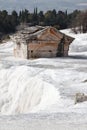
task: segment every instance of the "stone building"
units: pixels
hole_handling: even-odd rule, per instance
[[[15,44],[14,47],[14,54],[16,57],[27,58],[25,59],[34,58],[40,58],[45,57],[43,58],[47,57],[47,58],[62,56],[68,56],[69,47],[70,43],[75,39],[62,33],[55,28],[50,26],[45,27],[35,26],[33,27],[24,28],[23,30],[19,31],[14,35],[12,36],[12,40],[13,40]]]

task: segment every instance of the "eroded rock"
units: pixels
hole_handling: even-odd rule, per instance
[[[87,95],[86,95],[83,93],[76,93],[75,98],[75,104],[82,102],[87,101]]]

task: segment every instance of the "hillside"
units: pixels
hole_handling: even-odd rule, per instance
[[[13,53],[13,48],[14,42],[10,41],[4,44],[0,45],[0,115],[1,113],[0,120],[0,128],[4,130],[10,130],[8,129],[14,130],[18,129],[19,130],[24,130],[24,129],[28,130],[29,128],[32,130],[59,130],[57,129],[66,130],[64,129],[71,130],[86,130],[87,126],[87,102],[83,102],[81,103],[75,104],[75,94],[79,92],[87,94],[87,82],[85,82],[87,79],[87,45],[87,34],[76,34],[78,35],[73,34],[68,30],[63,30],[64,33],[69,35],[75,37],[75,39],[71,45],[70,48],[69,53],[69,57],[65,58],[64,57],[60,58],[46,59],[25,60],[16,58],[14,58]]]

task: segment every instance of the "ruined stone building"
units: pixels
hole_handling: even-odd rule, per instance
[[[14,54],[16,57],[27,58],[25,59],[34,58],[40,58],[45,57],[43,58],[48,57],[46,58],[53,57],[64,56],[68,56],[69,47],[70,43],[75,39],[73,38],[68,36],[62,33],[55,28],[50,26],[45,27],[35,26],[33,27],[24,28],[23,30],[19,31],[12,36],[12,40],[14,41]]]

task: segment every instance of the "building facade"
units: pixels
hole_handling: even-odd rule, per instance
[[[35,27],[30,27],[26,28],[23,30],[16,33],[12,38],[15,44],[14,49],[14,54],[16,57],[20,57],[28,59],[31,58],[48,58],[62,56],[68,56],[69,47],[70,43],[75,39],[73,38],[68,36],[60,32],[56,29],[53,27],[41,27],[37,26]]]

